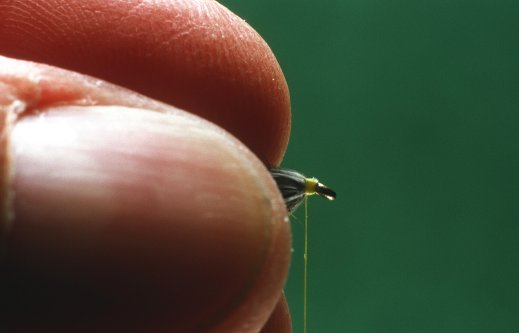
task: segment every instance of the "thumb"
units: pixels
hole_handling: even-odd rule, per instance
[[[11,193],[10,202],[4,197],[3,231],[0,283],[0,324],[12,331],[95,332],[106,331],[147,332],[232,331],[245,326],[257,331],[274,307],[285,280],[290,252],[289,225],[284,222],[285,212],[282,200],[263,165],[239,142],[223,130],[188,113],[149,101],[125,90],[104,84],[90,85],[88,79],[72,73],[14,60],[9,75],[0,76],[5,96],[14,97],[3,101],[2,111],[8,121],[4,123],[2,147],[5,191]]]

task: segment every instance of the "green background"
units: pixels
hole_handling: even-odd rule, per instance
[[[336,202],[310,198],[310,237],[309,332],[519,332],[519,1],[419,1],[331,0],[327,1],[277,0],[223,0],[222,2],[252,25],[268,42],[281,64],[291,91],[293,118],[292,134],[284,165],[316,177],[339,192]],[[301,332],[303,218],[300,211],[293,221],[294,245],[293,262],[286,290],[293,315],[294,331]]]

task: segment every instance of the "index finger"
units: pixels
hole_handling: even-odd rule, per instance
[[[0,53],[12,57],[41,62],[91,75],[118,84],[199,115],[223,127],[242,141],[268,165],[278,165],[287,146],[290,126],[290,105],[287,85],[281,70],[271,50],[259,35],[241,19],[216,2],[207,0],[144,2],[136,0],[122,1],[90,0],[35,0],[30,2],[14,1],[0,3]]]

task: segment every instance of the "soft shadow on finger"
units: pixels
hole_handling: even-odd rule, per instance
[[[292,325],[290,313],[288,305],[284,293],[283,293],[278,302],[274,310],[266,324],[261,331],[261,333],[292,333]]]

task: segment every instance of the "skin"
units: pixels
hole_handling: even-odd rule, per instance
[[[2,134],[0,138],[0,202],[2,206],[0,225],[0,329],[21,332],[291,332],[289,313],[282,292],[290,260],[290,231],[283,200],[264,165],[278,165],[288,141],[290,112],[288,90],[281,70],[267,44],[245,22],[214,1],[165,1],[161,2],[60,0],[20,1],[0,0],[0,55],[0,123]]]

